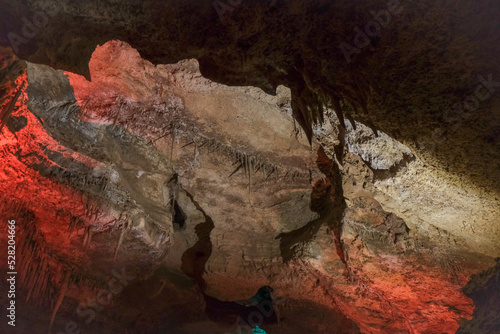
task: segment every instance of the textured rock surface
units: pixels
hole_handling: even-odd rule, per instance
[[[357,185],[352,189],[344,188],[344,191],[349,190],[356,196],[368,190],[377,201],[381,203],[385,210],[393,212],[402,218],[415,233],[430,237],[434,241],[456,247],[460,247],[495,257],[500,253],[499,243],[500,229],[495,223],[500,215],[500,208],[496,199],[478,191],[476,187],[461,183],[456,177],[442,172],[439,168],[428,166],[406,146],[398,142],[381,132],[376,136],[371,129],[358,122],[354,128],[348,120],[346,142],[348,151],[360,157],[363,162],[355,161],[354,165],[365,164],[370,171],[358,176],[349,164],[347,173]]]
[[[37,228],[26,236],[52,264],[44,265],[42,259],[33,258],[36,271],[27,271],[26,294],[37,291],[38,303],[53,306],[64,280],[64,272],[70,273],[68,289],[56,315],[54,328],[63,328],[66,322],[86,320],[75,309],[97,293],[111,271],[126,268],[134,279],[85,327],[103,333],[119,325],[146,332],[167,328],[182,333],[220,333],[235,329],[239,306],[220,303],[248,298],[264,285],[273,287],[274,316],[265,318],[263,327],[274,333],[312,332],[387,332],[453,333],[464,319],[470,319],[474,305],[460,290],[470,276],[492,264],[488,256],[469,253],[475,247],[453,241],[461,236],[436,227],[437,221],[415,221],[410,214],[403,220],[398,214],[412,209],[406,202],[391,202],[391,188],[379,185],[390,180],[396,187],[406,187],[400,175],[418,160],[407,147],[382,133],[377,137],[361,123],[348,127],[343,165],[336,164],[335,148],[339,146],[338,122],[330,112],[330,122],[314,132],[324,148],[310,147],[289,114],[290,96],[284,88],[276,98],[251,87],[226,87],[201,77],[195,60],[157,66],[145,61],[128,45],[115,40],[97,49],[90,63],[92,83],[79,76],[28,63],[26,104],[20,103],[10,118],[3,160],[25,183],[5,175],[5,190],[11,186],[38,193],[37,202],[17,204],[15,198],[27,197],[20,189],[6,207],[17,212],[34,212],[23,224]],[[30,279],[38,270],[56,277],[46,282],[54,287],[48,290]],[[46,328],[48,315],[38,311],[38,318],[22,314],[24,321]],[[24,116],[24,127],[11,124]],[[430,212],[442,209],[439,205],[427,207]],[[191,316],[178,318],[187,309]],[[28,140],[35,133],[35,142]]]
[[[11,118],[27,117],[26,128],[8,134],[13,140],[5,143],[3,162],[7,165],[21,163],[24,168],[11,166],[14,173],[30,181],[23,190],[45,193],[34,202],[18,205],[14,202],[27,197],[23,191],[13,194],[12,203],[6,206],[15,212],[34,210],[36,230],[43,231],[44,247],[34,243],[46,253],[59,252],[55,263],[64,259],[63,270],[70,273],[70,285],[54,326],[64,327],[65,321],[82,320],[75,308],[103,287],[99,285],[112,268],[118,271],[126,265],[135,279],[116,300],[117,307],[102,311],[90,325],[109,329],[117,321],[137,329],[173,328],[179,332],[207,332],[203,322],[208,321],[202,292],[227,300],[239,300],[250,296],[262,286],[274,281],[272,268],[283,275],[291,270],[283,263],[278,235],[295,230],[320,217],[311,207],[311,179],[318,179],[322,174],[315,165],[315,153],[303,138],[293,136],[294,126],[291,116],[279,108],[277,99],[250,87],[228,88],[202,79],[193,61],[173,66],[155,67],[139,58],[137,52],[121,42],[112,42],[97,51],[90,68],[101,71],[91,84],[79,76],[32,64],[28,64],[28,85],[29,110],[22,103]],[[335,316],[339,323],[351,323],[341,313],[309,297],[304,301],[297,295],[287,305],[293,309],[281,311],[282,317],[301,309],[327,317]],[[143,307],[150,308],[148,300],[139,300],[141,294],[157,298],[174,294],[180,299],[151,309],[151,314],[135,314]],[[289,332],[305,330],[315,320],[311,317],[311,323],[280,325],[276,331]],[[4,194],[24,183],[5,175]],[[41,289],[40,303],[52,304],[57,296]],[[174,315],[181,302],[181,310],[191,310],[194,316],[181,319]],[[222,332],[235,325],[236,313],[223,328],[213,327],[212,332]],[[225,280],[240,276],[242,280],[228,289]],[[51,274],[54,268],[47,266],[27,273],[34,276],[38,270]],[[218,96],[219,109],[209,104],[210,96]],[[48,281],[56,287],[62,284],[58,279]],[[163,85],[162,95],[156,93],[157,85]],[[36,135],[36,142],[29,142],[30,133]],[[248,133],[259,133],[254,142]],[[68,187],[66,196],[58,187]],[[261,122],[247,121],[260,116]],[[127,308],[130,303],[145,305]],[[221,118],[210,117],[210,113],[217,113]],[[263,117],[263,111],[271,112],[269,117]],[[27,293],[32,289],[28,278]],[[184,99],[192,100],[187,108]],[[25,219],[26,227],[34,223]],[[274,146],[266,145],[269,137]],[[16,153],[15,144],[22,152]],[[34,322],[26,315],[25,321]],[[126,315],[113,315],[124,311]]]
[[[27,65],[13,56],[10,48],[1,48],[2,172],[2,220],[15,216],[19,223],[20,295],[24,301],[18,315],[20,332],[46,332],[52,317],[57,332],[72,321],[89,333],[132,332],[216,333],[237,332],[258,311],[268,333],[456,333],[479,333],[496,329],[495,268],[473,279],[462,293],[469,278],[494,264],[493,258],[500,256],[499,193],[498,101],[494,86],[479,86],[481,93],[490,92],[475,111],[464,109],[469,94],[474,94],[483,79],[497,80],[498,4],[489,0],[480,4],[456,0],[446,4],[426,1],[400,3],[403,9],[349,64],[339,50],[340,42],[352,42],[354,26],[370,22],[370,11],[388,8],[384,1],[301,1],[243,2],[220,19],[211,1],[98,1],[78,2],[39,0],[1,3],[0,45],[13,45],[17,55],[32,62]],[[272,313],[258,308],[256,292],[263,286],[271,286]],[[116,273],[125,271],[130,279],[112,295],[102,293]],[[37,9],[48,14],[27,38],[24,17],[32,19]],[[324,103],[324,124],[311,126]],[[13,43],[11,32],[25,37]],[[36,63],[42,63],[71,72],[64,72]],[[346,128],[339,126],[343,114]]]
[[[294,98],[295,114],[302,124],[309,124],[304,105],[314,106],[315,95],[341,105],[346,117],[352,116],[365,124],[370,124],[418,150],[426,164],[447,170],[458,176],[460,184],[475,187],[490,198],[498,197],[499,164],[488,161],[498,161],[499,110],[496,83],[487,91],[477,88],[481,81],[479,75],[494,82],[500,77],[497,59],[499,39],[497,19],[500,7],[495,0],[482,1],[480,5],[466,0],[455,0],[446,4],[429,0],[421,1],[398,1],[389,6],[387,1],[242,1],[219,17],[212,1],[147,1],[138,3],[134,0],[73,2],[65,0],[14,1],[1,2],[5,12],[0,36],[3,45],[14,44],[22,58],[89,76],[88,62],[96,46],[116,38],[130,43],[147,59],[155,63],[173,63],[184,59],[195,58],[199,60],[202,74],[213,80],[233,85],[256,85],[269,92],[281,84],[290,87]],[[373,18],[372,13],[390,8],[395,9],[387,26],[348,62],[339,47],[343,43],[353,43],[357,27],[364,29]],[[36,11],[46,12],[45,18],[25,37],[23,16],[31,21]],[[477,91],[482,98],[478,108],[466,109],[467,97]],[[15,39],[8,33],[15,33],[23,39]]]

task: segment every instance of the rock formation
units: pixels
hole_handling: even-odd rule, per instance
[[[499,145],[497,52],[499,7],[493,0],[478,4],[455,0],[448,4],[426,1],[267,1],[103,1],[25,0],[11,3],[0,1],[3,21],[0,26],[0,162],[1,227],[7,232],[7,220],[16,220],[17,317],[15,330],[20,333],[251,333],[257,326],[269,333],[494,333],[500,330],[497,307],[499,270],[495,258],[500,256]],[[6,251],[0,257],[1,273],[8,272]],[[2,307],[10,302],[2,285],[0,299]],[[8,234],[3,232],[0,244],[7,250]],[[10,333],[14,329],[3,322],[2,332]]]

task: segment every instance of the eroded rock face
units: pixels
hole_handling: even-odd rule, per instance
[[[0,35],[2,45],[11,45],[22,59],[90,76],[88,63],[96,46],[117,38],[131,44],[146,59],[156,64],[174,63],[184,59],[198,58],[202,75],[215,81],[231,85],[253,85],[273,93],[281,83],[292,90],[294,115],[310,136],[312,120],[320,118],[320,103],[323,99],[346,118],[353,118],[382,131],[406,144],[423,160],[424,164],[454,175],[459,186],[474,187],[490,201],[498,197],[498,169],[499,151],[498,82],[500,75],[498,64],[498,27],[495,23],[500,13],[500,7],[495,0],[484,1],[479,4],[461,0],[444,3],[433,1],[385,1],[380,0],[334,1],[323,0],[261,1],[188,0],[184,1],[112,1],[25,0],[2,2],[2,24]],[[313,111],[309,116],[307,106]]]
[[[472,318],[473,302],[461,290],[471,275],[490,267],[498,253],[498,230],[493,228],[498,211],[491,201],[424,163],[411,148],[358,122],[348,121],[344,136],[333,111],[327,111],[325,124],[314,128],[313,146],[292,119],[290,91],[281,86],[274,97],[255,87],[226,87],[201,76],[195,59],[156,67],[125,42],[113,41],[97,48],[89,64],[92,82],[79,75],[29,63],[18,83],[26,83],[2,131],[3,213],[19,220],[22,259],[20,293],[30,299],[19,313],[22,332],[46,332],[53,317],[53,331],[61,331],[68,325],[98,333],[121,332],[225,333],[246,330],[257,324],[270,333],[455,333],[459,325]],[[257,292],[267,286],[270,296],[261,300]],[[10,101],[15,95],[15,85],[8,87]],[[491,203],[489,211],[476,203]]]
[[[288,270],[281,260],[279,233],[288,233],[320,217],[319,213],[310,208],[311,194],[310,182],[322,175],[315,165],[315,152],[304,138],[295,137],[292,116],[280,110],[277,99],[251,87],[228,88],[202,78],[192,60],[172,66],[156,67],[140,58],[135,50],[121,42],[111,42],[97,51],[90,68],[97,74],[91,83],[79,76],[32,64],[28,66],[26,103],[20,104],[10,119],[25,117],[27,121],[25,128],[7,134],[11,140],[4,142],[4,163],[26,181],[23,190],[15,193],[5,207],[12,214],[32,210],[30,219],[19,218],[20,227],[31,226],[36,236],[29,234],[24,237],[30,245],[26,252],[39,254],[31,260],[37,266],[28,270],[24,283],[27,295],[36,290],[41,305],[61,305],[53,308],[55,317],[53,328],[63,328],[69,320],[95,330],[106,331],[116,324],[146,332],[172,328],[179,332],[225,332],[235,326],[238,314],[242,317],[247,313],[231,313],[228,318],[209,323],[209,300],[239,300],[247,298],[269,282],[270,267],[283,272]],[[101,300],[100,310],[92,309],[88,301],[106,287],[108,276],[123,269],[132,279],[108,308],[108,300]],[[311,308],[338,318],[339,323],[350,322],[340,312],[322,304]],[[282,332],[304,331],[310,324],[306,322],[295,328],[292,322],[278,327]],[[4,195],[23,182],[5,175]],[[51,315],[40,312],[40,330],[45,331]],[[30,192],[37,194],[37,201],[17,203]],[[224,280],[229,278],[242,280],[228,288]],[[150,314],[143,314],[140,310],[149,306],[156,305]],[[22,318],[34,325],[37,320],[23,313]],[[185,318],[176,313],[188,311],[194,315]],[[276,313],[273,309],[273,321],[264,324],[276,326]],[[33,279],[41,271],[45,280]],[[249,122],[259,116],[262,122]],[[50,278],[57,269],[61,275]],[[258,134],[253,141],[250,133]],[[170,302],[162,304],[166,297]]]
[[[459,247],[495,257],[500,253],[498,239],[500,232],[494,222],[500,215],[500,208],[496,203],[496,199],[478,191],[476,187],[461,183],[455,176],[444,173],[438,168],[426,165],[424,161],[407,147],[381,132],[375,133],[365,125],[358,123],[354,126],[348,121],[346,140],[347,150],[361,158],[360,162],[351,154],[347,159],[347,177],[352,179],[343,189],[357,197],[368,191],[388,211],[396,214],[405,220],[411,230],[425,236],[438,243],[453,247]]]

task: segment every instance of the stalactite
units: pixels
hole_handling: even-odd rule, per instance
[[[190,145],[194,144],[194,141],[193,141],[189,142],[189,143],[182,146],[180,147],[182,148],[186,147]]]
[[[274,168],[275,167],[271,166],[271,170],[267,176],[266,175],[266,180],[270,178],[269,177],[274,173]]]
[[[233,175],[242,168],[243,165],[240,163],[238,166],[229,176],[230,177]]]
[[[94,231],[94,226],[90,226],[88,230],[88,236],[87,245],[90,245],[91,243],[92,238]]]
[[[83,244],[84,249],[86,247],[89,235],[89,231],[90,227],[86,227],[84,231]]]
[[[55,317],[60,306],[61,305],[66,293],[71,275],[71,272],[68,267],[68,269],[66,269],[65,275],[61,286],[57,300],[53,309],[53,310],[49,326],[49,331],[51,329],[55,319]]]
[[[124,236],[127,231],[130,224],[127,223],[127,227],[122,230],[116,247],[115,250],[113,258],[113,261],[115,261],[120,247],[123,241]]]
[[[83,115],[84,114],[89,103],[92,99],[92,97],[88,98],[90,99],[87,99],[86,103],[84,105],[81,110],[82,110]]]
[[[47,257],[45,256],[43,260],[40,283],[34,293],[33,297],[34,297],[37,301],[41,293],[45,288],[47,284],[48,276],[48,270]]]
[[[33,291],[40,276],[39,274],[35,275],[31,275],[30,279],[28,283],[28,292],[27,296],[26,301],[28,301]],[[36,273],[38,273],[40,272],[40,268],[41,266],[39,262],[37,262],[34,267],[34,270],[32,270]]]
[[[122,105],[121,103],[118,111],[114,119],[112,126],[114,128],[116,125],[122,110],[123,104]]]
[[[248,155],[246,157],[246,162],[248,165],[248,187],[249,193],[251,190],[252,173],[252,171],[251,164]]]
[[[173,155],[174,147],[176,136],[176,127],[174,124],[172,127],[172,139],[170,153],[170,160],[172,160],[173,159]]]
[[[261,171],[262,165],[262,160],[261,162],[260,157],[257,161],[257,163],[255,173],[257,173],[260,169]]]
[[[24,89],[25,84],[24,80],[20,85],[15,95],[2,111],[0,115],[0,132],[13,111],[16,103]]]
[[[205,146],[209,154],[215,153],[220,157],[225,155],[233,162],[239,163],[243,166],[244,177],[248,177],[249,189],[251,186],[252,178],[251,174],[261,171],[263,180],[269,180],[269,175],[275,175],[279,180],[278,170],[278,165],[270,163],[258,155],[253,155],[237,149],[214,138],[208,138],[207,136],[200,134],[198,127],[189,120],[183,119],[176,109],[165,106],[165,108],[154,108],[146,111],[143,107],[129,105],[124,102],[119,102],[120,107],[117,112],[113,125],[120,124],[119,117],[123,117],[124,112],[129,113],[130,111],[132,116],[127,119],[126,124],[131,133],[142,134],[152,137],[148,142],[152,144],[158,140],[172,133],[172,140],[170,144],[170,159],[174,158],[174,148],[175,142],[179,137],[187,141],[181,148],[194,144],[194,157],[198,154],[197,150]],[[311,91],[307,88],[301,97],[300,103],[307,107],[311,122],[320,119],[321,115],[316,114],[323,109],[322,101]],[[158,113],[156,118],[164,120],[165,126],[160,129],[160,137],[155,130],[144,131],[144,125],[149,123],[140,116],[148,114],[148,120],[153,112]],[[279,167],[285,171],[289,171],[287,177],[295,180],[309,173],[294,173],[292,169],[288,169],[284,167]],[[103,186],[101,181],[101,191],[106,191],[107,184]],[[135,107],[139,112],[133,112]],[[123,130],[122,126],[119,130]],[[122,132],[122,139],[124,135]]]

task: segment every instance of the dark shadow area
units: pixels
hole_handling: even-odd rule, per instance
[[[185,225],[187,217],[182,208],[178,205],[177,201],[173,201],[174,210],[174,214],[172,218],[172,222],[173,224],[174,230],[181,230],[185,229]]]
[[[344,256],[340,240],[340,233],[342,217],[345,209],[345,202],[343,196],[342,184],[340,171],[336,163],[327,157],[322,147],[318,149],[317,165],[327,178],[316,182],[313,186],[310,205],[311,210],[318,213],[320,217],[293,231],[279,234],[275,239],[280,239],[280,249],[283,260],[287,262],[297,256],[301,255],[302,248],[301,245],[311,241],[324,222],[334,233],[337,251],[341,259],[344,260]]]
[[[206,284],[203,276],[205,269],[205,265],[209,258],[212,252],[212,243],[210,237],[210,233],[214,227],[213,221],[204,211],[198,203],[194,200],[193,196],[186,191],[187,195],[198,210],[203,213],[205,220],[206,221],[195,226],[195,232],[199,240],[191,247],[184,252],[181,258],[182,263],[181,266],[181,270],[188,276],[195,280],[202,291],[204,290]]]
[[[6,125],[9,130],[13,133],[15,133],[21,130],[26,126],[28,122],[26,117],[22,116],[12,116],[6,121]]]
[[[470,280],[463,290],[466,295],[473,299],[475,307],[472,320],[464,322],[457,331],[457,334],[497,333],[500,333],[500,258],[496,258],[497,265],[481,273],[472,276]]]
[[[264,329],[268,325],[277,323],[277,317],[274,308],[271,294],[273,289],[269,286],[265,286],[260,288],[256,294],[249,299],[234,301],[222,301],[208,295],[204,295],[206,304],[206,313],[209,319],[215,322],[225,324],[233,324],[238,321],[239,325],[248,325],[253,328],[258,326]]]

